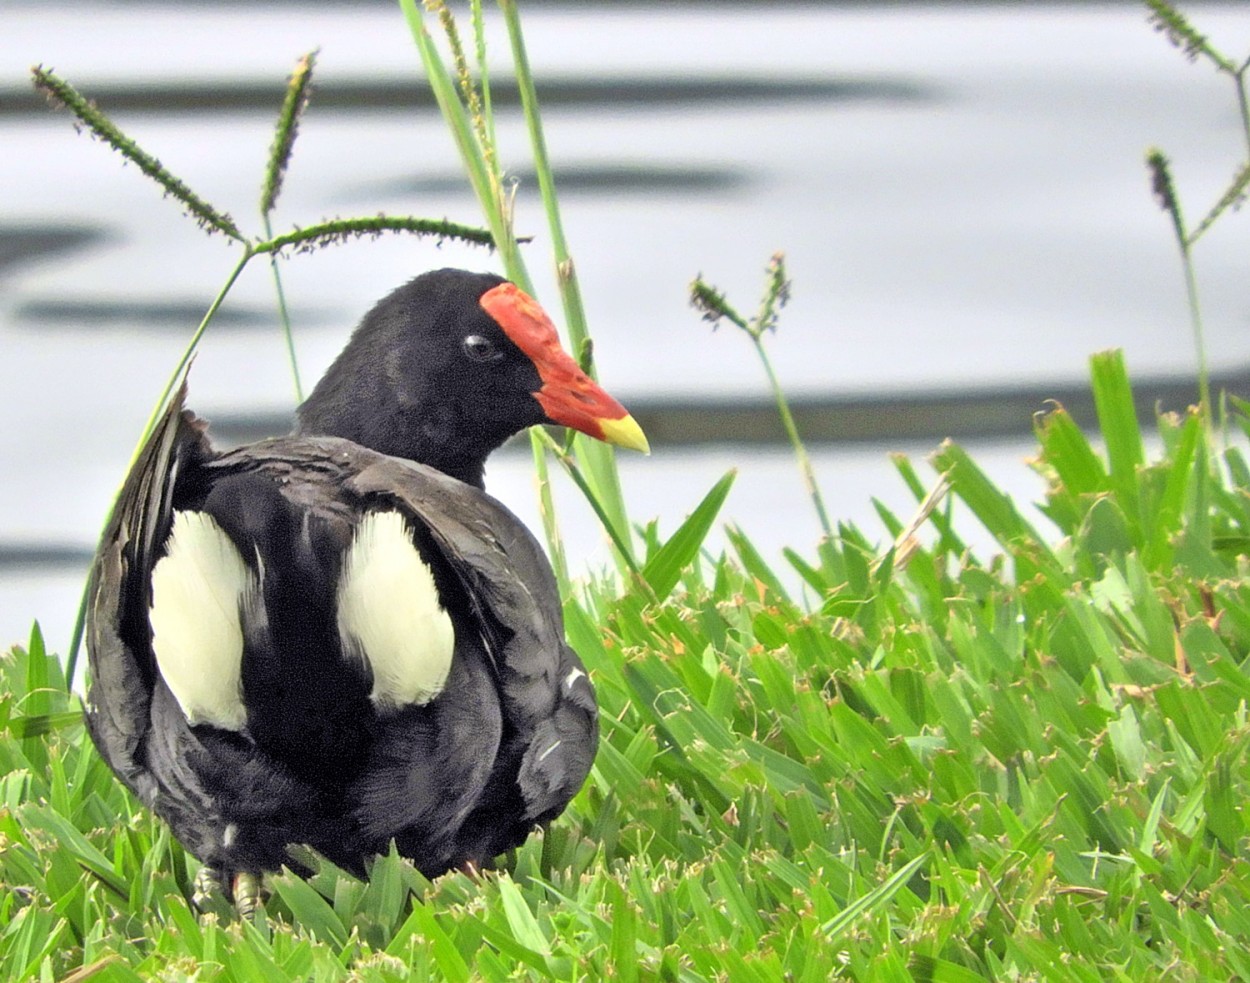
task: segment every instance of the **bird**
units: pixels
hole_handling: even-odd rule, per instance
[[[360,877],[391,843],[429,879],[454,869],[481,870],[561,813],[588,776],[598,743],[598,709],[587,668],[566,642],[557,583],[543,550],[519,519],[484,491],[484,461],[507,437],[536,424],[559,424],[612,444],[648,452],[646,436],[625,408],[587,375],[561,346],[552,320],[519,286],[494,274],[445,269],[421,274],[371,308],[297,413],[292,433],[225,450],[214,448],[206,423],[188,409],[185,376],[132,465],[103,532],[88,581],[87,644],[90,682],[85,703],[86,728],[109,767],[202,863],[195,898],[216,890],[245,915],[260,906],[263,877],[284,867],[308,877],[305,847]]]

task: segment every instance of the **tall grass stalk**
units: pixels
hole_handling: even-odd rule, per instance
[[[488,124],[485,107],[490,105],[488,97],[483,95],[480,123],[475,123],[467,105],[468,95],[476,90],[465,68],[458,88],[425,24],[421,8],[414,0],[398,0],[437,103],[455,143],[508,278],[533,295],[534,289],[515,237],[512,198],[504,192],[494,138],[493,122]],[[537,433],[530,436],[540,517],[551,561],[562,596],[568,596],[570,585],[568,566],[553,497],[546,455]],[[486,65],[483,13],[479,2],[473,8],[478,66],[485,92],[489,93],[489,77]],[[460,48],[454,18],[445,3],[426,3],[427,8],[441,20],[455,57]],[[462,66],[467,65],[461,53],[457,60]]]
[[[1198,286],[1193,253],[1194,246],[1219,218],[1238,205],[1244,198],[1250,185],[1250,99],[1247,92],[1247,73],[1250,69],[1250,55],[1237,61],[1216,48],[1170,0],[1145,0],[1153,25],[1192,61],[1203,61],[1231,80],[1234,86],[1242,134],[1248,156],[1219,198],[1192,230],[1187,228],[1168,159],[1160,149],[1151,149],[1146,156],[1153,191],[1162,208],[1169,214],[1180,255],[1196,355],[1200,404],[1208,426],[1212,425],[1214,409],[1211,400],[1209,375]]]
[[[447,39],[455,69],[453,78],[425,24],[422,8],[413,0],[399,1],[438,104],[454,138],[480,206],[496,239],[507,275],[529,293],[535,291],[516,243],[513,200],[502,176],[489,95],[489,76],[482,5],[476,2],[471,6],[478,80],[470,78],[467,59],[450,8],[441,0],[427,0],[424,10],[437,18]],[[541,118],[516,5],[505,1],[500,3],[509,36],[513,62],[539,188],[550,233],[570,350],[577,354],[587,349],[589,337],[582,302],[555,195],[555,185],[542,127]],[[574,443],[584,468],[574,480],[604,526],[623,574],[636,568],[628,516],[620,486],[614,451],[610,446],[578,435]],[[562,592],[567,596],[569,580],[563,545],[551,492],[544,442],[537,433],[531,435],[544,530]],[[572,459],[566,455],[557,458],[568,472]]]
[[[537,180],[552,241],[553,256],[571,350],[584,358],[586,372],[595,378],[590,335],[575,266],[563,227],[553,174],[541,120],[540,108],[515,0],[498,0],[507,28],[523,113],[525,118]],[[622,546],[629,550],[629,521],[620,485],[614,450],[611,446],[576,433],[574,439],[578,458],[585,463],[589,481]],[[621,556],[628,564],[632,563],[632,555],[626,553]]]
[[[815,510],[825,539],[832,542],[835,535],[808,452],[799,432],[782,385],[764,343],[765,334],[776,329],[779,312],[789,298],[790,284],[786,277],[783,254],[777,253],[771,258],[766,270],[766,285],[757,314],[749,320],[728,303],[724,294],[698,276],[690,287],[691,302],[713,325],[722,318],[729,320],[749,337],[765,372],[782,424],[795,455],[805,488]]]

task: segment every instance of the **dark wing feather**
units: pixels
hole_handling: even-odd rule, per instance
[[[201,423],[182,410],[187,388],[185,382],[171,400],[128,475],[105,528],[89,578],[86,638],[92,681],[86,704],[86,723],[102,755],[121,779],[150,806],[157,792],[141,750],[147,735],[156,670],[148,643],[149,573],[171,525],[174,478],[189,458],[200,458],[210,453]],[[133,643],[135,637],[146,639],[139,647]]]

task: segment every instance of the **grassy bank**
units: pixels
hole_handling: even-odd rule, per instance
[[[592,583],[567,602],[570,637],[592,670],[604,712],[604,741],[591,780],[563,818],[480,881],[450,874],[431,886],[398,857],[380,859],[367,886],[327,868],[309,884],[284,876],[254,924],[194,918],[186,903],[195,864],[113,779],[86,739],[56,663],[35,642],[3,660],[0,843],[0,974],[7,978],[358,980],[556,978],[798,980],[1250,978],[1250,881],[1243,805],[1249,792],[1250,588],[1243,555],[1250,540],[1250,470],[1236,449],[1217,454],[1198,415],[1160,421],[1164,455],[1146,463],[1121,360],[1109,354],[1092,363],[1107,455],[1096,451],[1060,408],[1040,422],[1039,464],[1050,480],[1047,512],[1065,535],[1050,544],[955,445],[937,452],[963,520],[941,505],[916,529],[882,511],[897,543],[882,549],[847,526],[815,556],[790,555],[816,606],[799,603],[739,533],[734,556],[706,557],[683,571],[674,594],[660,601],[653,586]],[[974,520],[990,529],[1003,553],[984,562],[965,551],[960,532]],[[909,463],[900,471],[924,493]]]

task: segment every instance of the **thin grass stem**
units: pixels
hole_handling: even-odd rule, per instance
[[[543,129],[538,99],[515,0],[498,0],[508,32],[522,108],[525,119],[541,197],[552,241],[553,254],[570,348],[575,353],[585,352],[589,334],[583,301],[559,210],[554,177]],[[587,438],[575,438],[579,458],[585,463],[588,479],[583,490],[594,497],[592,505],[599,516],[610,523],[609,534],[617,549],[626,549],[619,559],[628,567],[633,561],[628,549],[630,525],[621,487],[614,449],[607,445]],[[589,374],[594,377],[592,365]]]
[[[566,554],[556,514],[545,447],[539,427],[533,429],[529,435],[531,454],[535,470],[535,484],[539,505],[539,512],[554,574],[562,597],[570,596],[571,582]]]
[[[290,317],[280,270],[279,256],[276,251],[269,254],[269,263],[275,289],[275,294],[282,334],[293,381],[296,403],[302,403],[304,398]],[[267,211],[262,217],[266,238],[271,240],[273,236],[270,215]]]
[[[583,473],[579,467],[576,458],[565,450],[545,429],[538,428],[535,432],[543,446],[554,455],[586,498],[595,512],[622,560],[631,572],[640,575],[641,571],[627,542],[615,528],[599,501],[590,488]]]
[[[200,323],[193,333],[163,389],[146,423],[141,436],[131,456],[127,469],[127,474],[132,469],[153,431],[172,393],[183,377],[211,321],[221,307],[230,291],[247,265],[256,253],[249,247],[243,253],[206,311]]]
[[[245,267],[255,254],[247,247],[202,318],[165,385],[146,423],[125,470],[127,476],[133,469],[167,405],[174,388],[180,383],[208,326]],[[72,688],[84,631],[87,607],[89,601],[90,577],[83,589],[66,658],[66,687]],[[109,528],[120,492],[120,486],[110,505],[103,528]]]
[[[1212,426],[1212,406],[1210,398],[1210,383],[1199,297],[1191,247],[1193,239],[1188,233],[1167,157],[1158,148],[1148,151],[1146,161],[1151,175],[1152,189],[1161,207],[1170,217],[1181,258],[1196,355],[1200,408],[1206,427]]]
[[[795,455],[807,493],[812,502],[825,537],[832,540],[836,537],[816,478],[814,469],[804,443],[800,435],[783,388],[760,336],[753,336],[754,346],[763,366],[778,409],[779,416]]]

